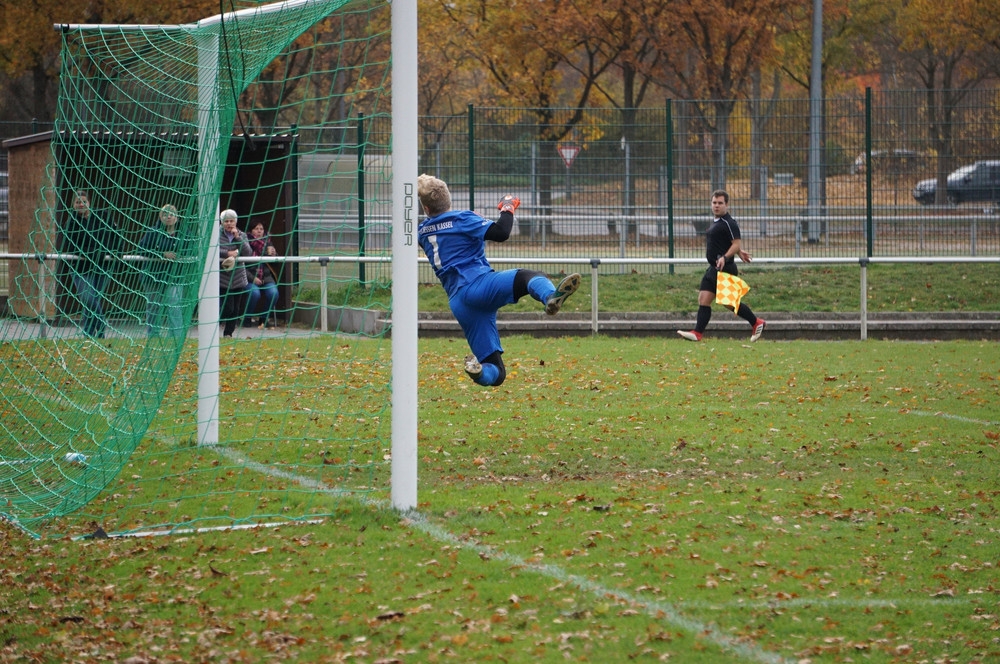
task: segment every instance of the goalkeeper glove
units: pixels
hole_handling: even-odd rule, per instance
[[[501,212],[510,212],[513,214],[514,212],[520,204],[520,198],[508,194],[503,197],[498,204],[497,207]]]

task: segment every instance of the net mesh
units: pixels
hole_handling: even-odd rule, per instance
[[[29,257],[12,265],[9,307],[15,317],[3,321],[0,475],[0,514],[34,534],[54,526],[83,530],[96,521],[107,532],[299,520],[333,513],[343,492],[373,491],[381,482],[389,446],[388,262],[391,164],[388,141],[389,5],[379,2],[296,0],[273,4],[235,3],[231,12],[183,26],[76,26],[64,28],[59,107],[34,223],[28,235]],[[199,391],[218,354],[217,442],[199,426]],[[198,312],[216,306],[203,297],[210,280],[219,280],[225,321],[206,345]],[[242,240],[219,247],[221,207],[236,210]],[[229,247],[239,254],[233,266],[224,261]],[[249,231],[259,223],[262,239]]]

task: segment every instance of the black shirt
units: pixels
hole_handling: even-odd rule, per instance
[[[714,266],[719,256],[725,255],[732,245],[733,241],[741,238],[739,226],[728,212],[721,217],[714,220],[706,232],[706,258],[709,264]],[[727,257],[727,263],[735,261],[735,256]]]

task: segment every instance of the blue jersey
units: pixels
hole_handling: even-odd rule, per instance
[[[485,256],[485,232],[494,223],[469,210],[458,211],[452,210],[433,217],[426,218],[418,227],[418,240],[450,299],[465,286],[492,269]]]

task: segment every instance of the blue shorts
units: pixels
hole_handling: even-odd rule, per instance
[[[503,352],[496,323],[496,313],[502,307],[515,302],[513,293],[516,268],[504,271],[484,273],[449,300],[451,311],[462,328],[471,350],[480,361],[496,351]]]

